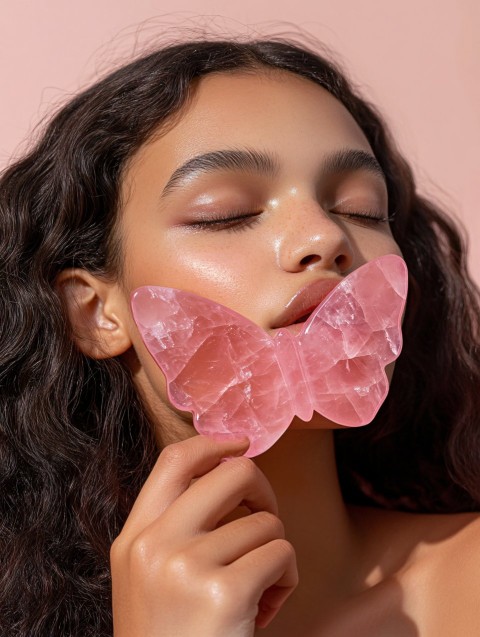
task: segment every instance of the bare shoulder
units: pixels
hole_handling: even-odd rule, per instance
[[[371,571],[370,582],[372,598],[383,606],[391,597],[389,590],[393,587],[399,591],[402,615],[411,622],[412,632],[397,633],[422,637],[450,637],[458,635],[465,637],[478,637],[480,633],[480,514],[472,513],[443,515],[433,514],[413,514],[398,512],[372,511],[363,519],[372,533],[373,542],[368,551],[372,564],[377,564],[378,568]]]
[[[425,623],[429,628],[428,634],[435,634],[439,636],[460,635],[467,637],[480,636],[480,514],[462,514],[451,516],[439,516],[438,523],[448,528],[450,532],[444,539],[437,543],[432,543],[430,551],[426,552],[424,564],[420,560],[417,568],[412,568],[412,576],[417,571],[423,575],[422,579],[427,588],[427,602],[423,610]]]
[[[480,633],[480,514],[453,514],[451,515],[418,515],[413,526],[418,534],[418,541],[409,558],[396,574],[395,578],[403,591],[405,612],[414,619],[418,627],[420,636],[449,637],[455,635],[466,637],[477,637]]]

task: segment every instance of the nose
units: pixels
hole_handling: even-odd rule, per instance
[[[341,273],[346,272],[353,264],[354,252],[351,242],[341,225],[336,222],[315,202],[304,203],[298,203],[282,216],[281,228],[276,240],[277,261],[280,268],[288,272],[300,272],[305,270],[319,267]]]

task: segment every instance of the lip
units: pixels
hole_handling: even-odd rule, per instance
[[[287,303],[284,310],[279,316],[272,327],[273,330],[294,325],[302,325],[304,321],[297,323],[304,316],[306,321],[308,317],[312,312],[342,280],[341,278],[324,278],[307,285],[300,289]]]

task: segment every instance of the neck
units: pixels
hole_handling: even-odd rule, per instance
[[[348,595],[355,586],[356,537],[354,526],[342,497],[339,485],[334,452],[333,431],[318,429],[291,429],[268,451],[254,460],[268,478],[276,494],[279,507],[279,515],[285,526],[286,537],[295,547],[300,583],[288,606],[297,613],[300,606],[304,615],[318,610],[321,599],[327,605]]]

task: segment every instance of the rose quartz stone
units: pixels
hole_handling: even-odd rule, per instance
[[[309,422],[315,412],[340,425],[355,427],[371,422],[388,393],[388,385],[384,367],[399,356],[402,345],[401,324],[407,293],[407,269],[404,260],[395,255],[386,255],[366,263],[341,281],[311,314],[300,333],[295,335],[287,328],[281,328],[273,337],[244,317],[230,309],[197,295],[176,289],[153,286],[139,287],[132,295],[133,315],[144,342],[166,378],[169,398],[176,408],[192,412],[194,425],[199,433],[214,436],[249,436],[250,446],[246,456],[254,457],[271,447],[286,430],[295,416]]]

